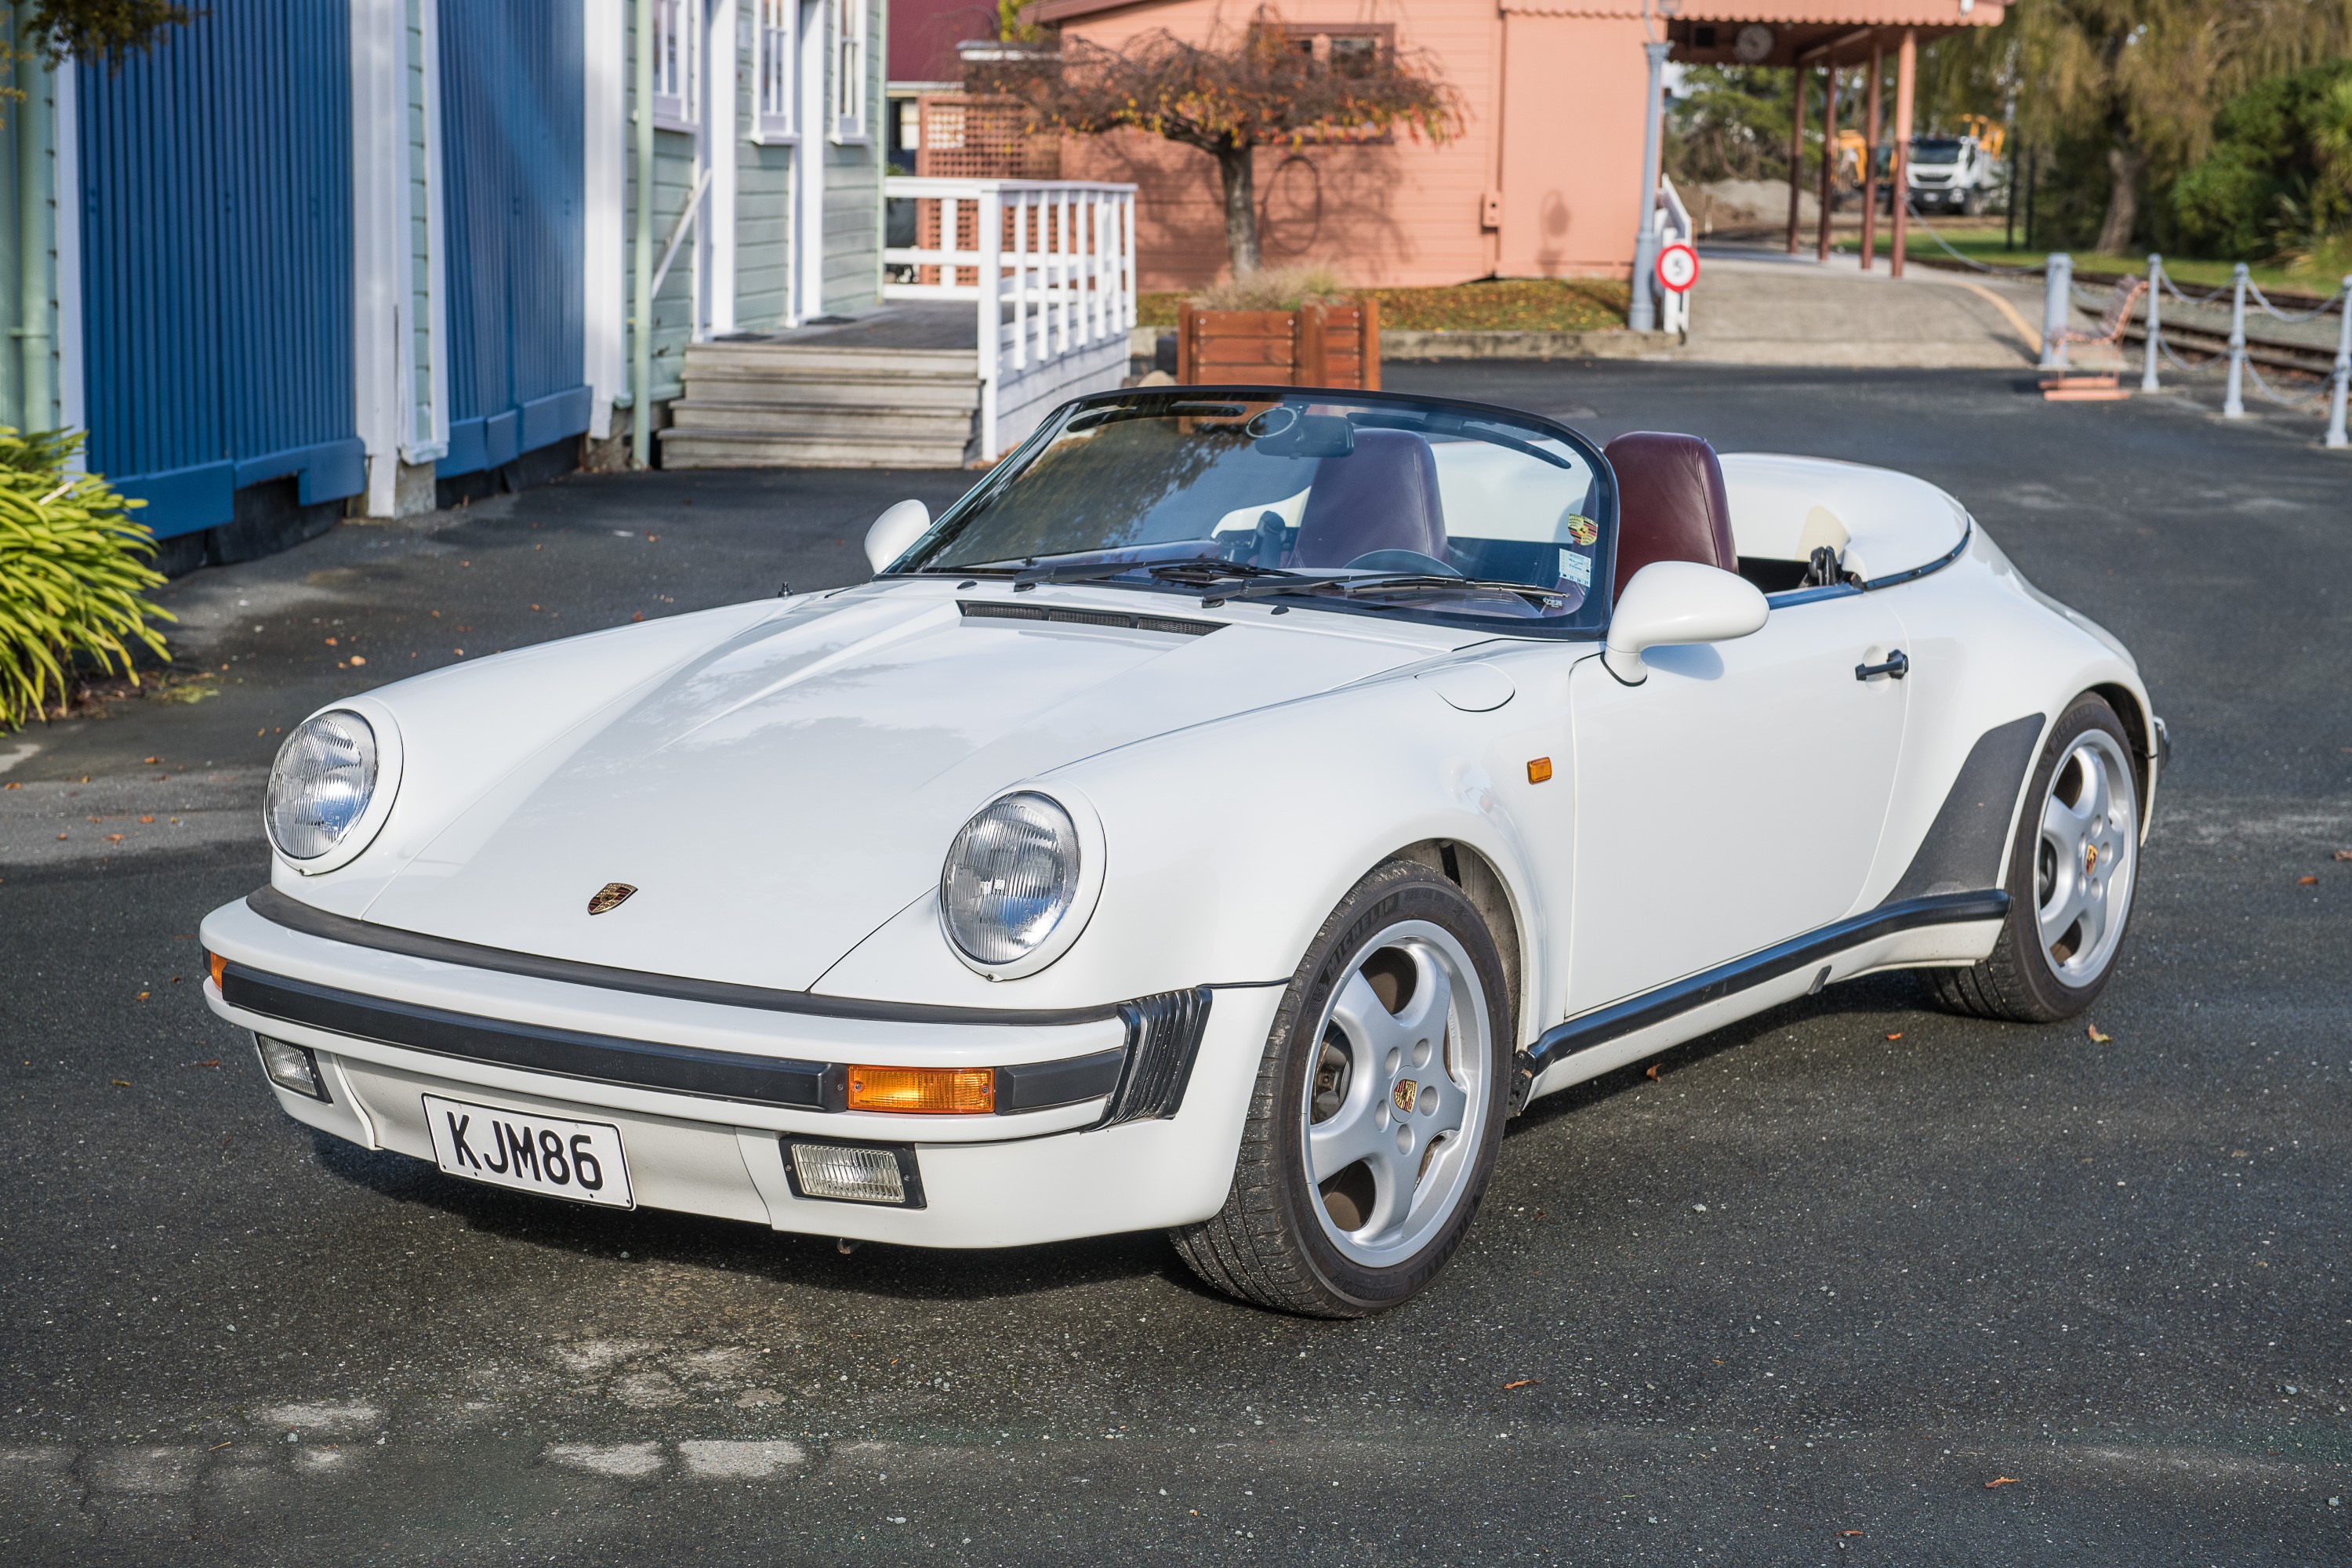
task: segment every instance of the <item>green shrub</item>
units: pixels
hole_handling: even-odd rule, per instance
[[[163,657],[166,647],[149,621],[173,617],[140,594],[166,581],[145,562],[155,547],[151,531],[129,517],[134,505],[96,476],[68,474],[65,468],[82,440],[79,433],[22,434],[0,426],[0,731],[22,723],[68,694],[66,663],[85,656],[105,672],[120,671],[137,682],[131,644],[136,642]]]
[[[2216,143],[2204,158],[2179,174],[2159,205],[2158,233],[2166,250],[2230,260],[2261,260],[2323,247],[2352,221],[2352,60],[2339,60],[2306,70],[2265,79],[2226,105],[2215,121]]]

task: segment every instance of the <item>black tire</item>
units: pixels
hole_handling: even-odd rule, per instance
[[[1208,1220],[1169,1232],[1178,1254],[1207,1284],[1244,1300],[1282,1311],[1328,1318],[1362,1317],[1397,1306],[1428,1286],[1451,1258],[1475,1215],[1492,1171],[1510,1105],[1516,1026],[1508,1013],[1509,988],[1496,943],[1475,908],[1454,882],[1421,864],[1394,860],[1378,867],[1355,886],[1328,917],[1301,961],[1273,1023],[1253,1093],[1232,1185],[1223,1207]],[[1462,1000],[1484,1009],[1486,1092],[1475,1116],[1465,1100],[1462,1134],[1477,1138],[1457,1177],[1453,1207],[1412,1252],[1390,1267],[1367,1267],[1340,1250],[1318,1215],[1327,1198],[1310,1181],[1306,1143],[1310,1051],[1319,1071],[1328,1053],[1323,1036],[1308,1040],[1339,987],[1368,956],[1378,960],[1381,938],[1403,921],[1423,921],[1450,935],[1468,955],[1481,995]]]
[[[2032,776],[2010,853],[2005,887],[2011,903],[1991,955],[1972,966],[1922,971],[1938,1005],[1964,1016],[2030,1023],[2052,1023],[2081,1015],[2103,993],[2120,958],[2138,879],[2137,832],[2140,796],[2138,776],[2127,763],[2136,755],[2124,727],[2109,703],[2094,694],[2078,697],[2056,722]],[[2057,970],[2042,939],[2040,916],[2044,859],[2041,816],[2061,763],[2068,761],[2084,736],[2101,731],[2126,765],[2121,770],[2130,798],[2134,838],[2124,904],[2113,942],[2095,972],[2073,983]]]

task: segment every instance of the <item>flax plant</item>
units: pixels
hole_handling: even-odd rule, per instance
[[[78,433],[20,433],[0,426],[0,731],[19,725],[68,697],[68,664],[85,657],[103,673],[121,672],[136,684],[132,643],[163,657],[166,645],[150,622],[173,618],[142,594],[166,581],[145,560],[155,549],[151,531],[130,517],[137,503],[118,494],[99,477],[64,471],[82,438]]]

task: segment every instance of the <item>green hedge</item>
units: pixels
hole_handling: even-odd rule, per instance
[[[150,621],[173,618],[142,595],[166,580],[146,562],[155,550],[152,535],[129,515],[139,503],[121,497],[97,476],[69,474],[66,468],[82,441],[79,433],[23,434],[0,426],[0,731],[19,725],[68,696],[68,664],[86,657],[104,673],[121,672],[136,683],[131,644],[138,643],[163,658],[167,648]]]

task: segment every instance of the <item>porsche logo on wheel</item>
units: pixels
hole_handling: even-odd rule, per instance
[[[587,913],[592,916],[600,915],[618,907],[638,889],[633,885],[616,881],[607,883],[590,898],[587,903]]]
[[[1401,1079],[1394,1087],[1391,1093],[1392,1102],[1400,1112],[1410,1113],[1413,1109],[1419,1087],[1415,1081],[1409,1079]]]

